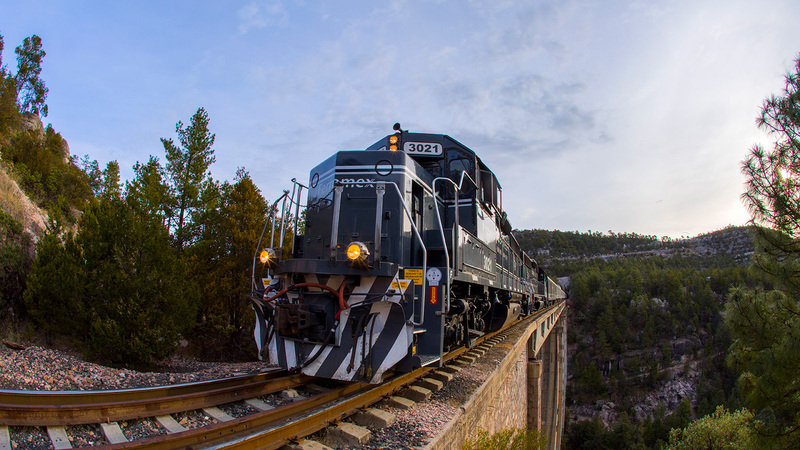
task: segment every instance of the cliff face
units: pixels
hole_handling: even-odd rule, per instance
[[[46,211],[38,207],[25,193],[19,186],[14,176],[4,163],[0,163],[0,210],[4,211],[22,224],[24,228],[32,237],[34,243],[38,241],[46,230],[48,215]],[[45,139],[45,128],[39,116],[32,113],[25,113],[20,116],[18,121],[12,125],[9,135],[13,136],[25,132],[31,132],[40,139]],[[66,141],[62,139],[63,144],[61,150],[65,164],[70,158],[69,148]]]
[[[11,216],[22,224],[26,232],[32,236],[34,243],[38,241],[45,232],[48,218],[47,212],[36,206],[19,187],[8,173],[6,168],[0,164],[0,209]]]

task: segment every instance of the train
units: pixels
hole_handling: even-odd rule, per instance
[[[407,372],[422,366],[442,366],[444,354],[462,347],[473,347],[480,336],[499,330],[526,315],[566,299],[565,291],[519,246],[502,203],[502,188],[496,176],[471,149],[447,135],[411,132],[395,124],[393,132],[363,150],[339,151],[312,169],[307,184],[296,181],[272,206],[270,239],[266,240],[266,224],[253,259],[251,303],[256,315],[254,335],[260,358],[291,371],[335,380],[380,383],[387,371]],[[302,192],[307,191],[304,214],[300,212]],[[283,201],[279,220],[277,202]],[[276,225],[281,235],[275,240]]]

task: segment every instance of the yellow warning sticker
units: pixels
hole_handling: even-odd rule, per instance
[[[396,289],[395,290],[399,289],[403,291],[405,291],[408,287],[410,280],[407,280],[403,279],[405,280],[393,281],[392,281],[391,285],[392,289]]]
[[[419,286],[423,285],[423,269],[411,269],[409,268],[404,270],[404,274],[406,279],[411,279],[415,284],[415,285]]]

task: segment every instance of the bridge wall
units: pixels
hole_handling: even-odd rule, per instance
[[[564,400],[566,384],[566,319],[564,303],[530,322],[521,334],[517,334],[515,340],[509,339],[495,346],[505,346],[509,350],[495,371],[472,396],[462,408],[460,414],[451,420],[439,436],[425,448],[444,449],[460,448],[463,443],[476,437],[478,432],[482,430],[492,434],[507,429],[539,428],[548,438],[548,448],[559,449],[564,417]]]

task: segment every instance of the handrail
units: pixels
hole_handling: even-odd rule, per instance
[[[297,234],[300,219],[299,212],[301,201],[303,188],[308,189],[308,187],[296,181],[296,177],[291,179],[293,183],[292,201],[294,201],[294,190],[299,187],[297,195],[297,200],[295,203],[295,217],[291,248],[294,253],[295,241]]]
[[[251,276],[251,290],[254,292],[256,289],[255,274],[256,262],[258,258],[259,252],[261,245],[267,226],[270,222],[266,220],[264,226],[254,253]],[[284,190],[284,192],[272,205],[268,211],[273,216],[272,225],[272,234],[271,238],[274,238],[274,211],[277,203],[283,199],[289,194],[289,190]],[[268,273],[269,275],[269,268]]]
[[[447,241],[444,234],[444,230],[439,210],[436,192],[436,182],[441,180],[450,182],[455,188],[455,220],[454,227],[457,231],[459,226],[459,218],[458,211],[459,207],[458,202],[458,186],[451,179],[444,177],[436,177],[432,183],[432,187],[434,194],[434,202],[437,203],[435,208],[437,220],[444,248],[446,263],[448,269],[447,280],[447,288],[445,294],[445,303],[444,314],[448,314],[450,307],[450,296],[451,278],[453,274],[453,269],[451,266],[449,252],[447,248]]]
[[[451,183],[455,189],[455,213],[454,230],[458,233],[460,228],[459,209],[459,192],[463,186],[465,177],[468,178],[477,189],[477,185],[465,171],[462,171],[459,183],[457,184],[451,179],[447,177],[438,177],[433,180],[432,185],[434,202],[437,203],[436,186],[436,181],[446,181]],[[450,293],[451,279],[454,269],[451,265],[449,253],[446,239],[444,235],[444,230],[437,204],[435,209],[440,232],[444,248],[446,262],[448,269],[447,284],[447,288],[445,296],[445,304],[444,313],[447,314],[450,306]],[[455,243],[453,243],[453,248],[456,249]]]

